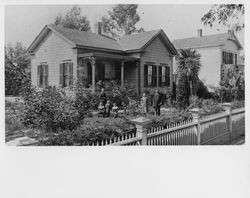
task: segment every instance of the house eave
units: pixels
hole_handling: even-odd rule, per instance
[[[125,51],[113,49],[103,48],[97,47],[89,46],[75,45],[77,46],[73,47],[73,49],[85,49],[90,50],[88,49],[93,50],[102,51],[109,52],[122,53]]]
[[[204,48],[219,47],[226,45],[224,44],[221,44],[217,45],[210,45],[198,46],[184,47],[180,47],[178,48],[176,47],[177,50],[182,49],[197,49]]]
[[[94,52],[92,53],[88,53],[78,54],[78,58],[82,58],[86,59],[93,56],[94,57],[114,59],[120,60],[133,61],[139,60],[141,58],[132,57],[124,55],[112,54],[102,53],[98,53]]]

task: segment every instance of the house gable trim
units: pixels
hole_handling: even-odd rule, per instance
[[[140,50],[144,50],[153,40],[159,36],[161,36],[163,43],[166,47],[168,49],[169,49],[172,54],[170,55],[177,55],[178,53],[177,51],[171,42],[168,38],[167,36],[162,29],[150,39]]]
[[[51,31],[61,38],[62,39],[74,47],[75,45],[74,43],[56,31],[50,26],[48,25],[46,25],[41,31],[38,35],[30,45],[27,50],[27,53],[32,54],[33,54],[35,50],[36,50],[45,38],[49,33]]]

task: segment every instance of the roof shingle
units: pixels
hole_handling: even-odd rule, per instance
[[[143,33],[129,35],[125,35],[119,38],[118,41],[118,42],[124,51],[132,50],[136,50],[141,48],[157,34],[162,30],[152,30],[154,31],[141,32]]]
[[[208,35],[200,37],[193,37],[189,38],[179,39],[173,41],[173,45],[174,45],[176,49],[187,48],[197,48],[213,46],[217,46],[225,44],[226,40],[231,39],[235,41],[237,43],[239,48],[242,48],[239,42],[235,36],[231,36],[230,34],[226,33],[222,33],[220,34]]]
[[[99,35],[91,32],[87,32],[79,31],[71,29],[55,26],[49,26],[53,29],[58,32],[65,37],[74,43],[74,44],[82,46],[94,47],[107,49],[118,50],[122,50],[121,47],[116,40],[109,38],[105,36]]]
[[[161,30],[157,30],[149,31],[141,33],[129,35],[125,35],[121,37],[117,40],[110,38],[104,35],[99,35],[95,33],[79,31],[71,29],[55,26],[51,26],[49,27],[53,29],[71,41],[75,44],[81,46],[95,47],[100,48],[116,50],[123,51],[132,50],[136,50],[141,48],[157,34]]]

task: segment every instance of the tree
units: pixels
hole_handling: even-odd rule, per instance
[[[80,7],[77,6],[73,6],[71,10],[68,11],[64,17],[60,14],[57,15],[55,19],[54,25],[58,26],[62,26],[66,28],[74,29],[82,31],[86,31],[90,30],[90,23],[86,16],[82,16],[82,11]]]
[[[240,70],[236,67],[231,67],[227,69],[224,68],[222,72],[224,73],[224,74],[220,82],[220,87],[217,92],[219,93],[221,100],[221,101],[228,102],[235,101],[236,99],[240,100],[244,100],[245,94],[245,80],[243,71]]]
[[[23,85],[28,81],[30,77],[30,73],[29,69],[30,61],[26,54],[26,48],[19,42],[14,45],[13,47],[10,43],[6,46],[5,47],[5,94],[8,95],[18,95],[20,92]]]
[[[244,10],[245,12],[244,5],[242,4],[222,4],[218,5],[213,5],[212,7],[201,19],[204,25],[209,25],[211,28],[216,21],[218,22],[218,23],[228,27],[228,28],[237,32],[243,29],[244,27]]]
[[[177,69],[180,77],[183,73],[187,76],[188,87],[189,86],[191,95],[195,94],[196,90],[193,88],[197,87],[199,80],[198,76],[201,65],[200,58],[201,60],[201,56],[196,50],[188,49],[180,49],[179,51],[180,55],[177,58],[177,63],[178,67]]]
[[[142,32],[145,30],[142,28],[138,29],[135,27],[136,23],[140,21],[140,18],[138,13],[137,12],[138,5],[136,4],[118,4],[112,8],[112,11],[108,11],[108,16],[103,16],[102,18],[103,32],[107,35],[113,37],[117,37],[123,35],[127,35],[131,34],[135,32]]]
[[[183,109],[187,108],[189,105],[190,87],[188,85],[188,79],[186,73],[182,72],[179,75],[177,89],[177,103],[180,108]]]

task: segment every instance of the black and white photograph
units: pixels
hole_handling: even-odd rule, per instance
[[[195,5],[166,5],[115,4],[108,5],[5,5],[5,136],[6,144],[12,146],[94,146],[155,145],[159,146],[176,145],[242,145],[245,141],[245,99],[244,8],[243,4]],[[181,13],[188,15],[190,10],[195,10],[195,14],[187,18],[177,16]],[[164,16],[164,10],[169,12]]]
[[[145,0],[128,1],[98,0],[45,0],[41,1],[29,0],[0,0],[0,60],[2,72],[0,80],[2,95],[0,99],[1,104],[0,145],[0,198],[250,198],[250,152],[248,104],[249,97],[248,90],[249,60],[245,55],[249,55],[249,17],[250,5],[247,0],[230,1],[214,0],[159,0],[155,1]]]

